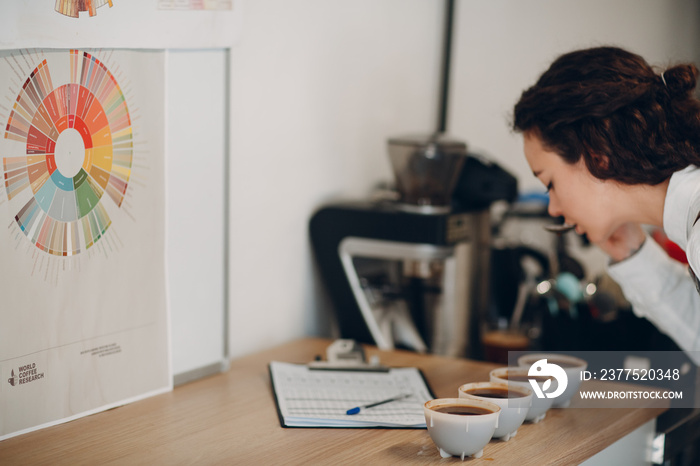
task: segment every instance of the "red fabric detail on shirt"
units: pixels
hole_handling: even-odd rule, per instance
[[[663,248],[670,257],[684,264],[688,264],[687,257],[685,253],[675,242],[671,241],[663,231],[664,230],[656,229],[651,234],[652,238]]]

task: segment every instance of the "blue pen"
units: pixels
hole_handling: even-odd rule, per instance
[[[352,415],[360,413],[360,410],[374,407],[380,405],[406,398],[411,396],[411,394],[406,394],[384,400],[365,405],[353,408],[346,411],[346,415]]]

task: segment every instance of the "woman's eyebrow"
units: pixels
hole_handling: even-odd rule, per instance
[[[533,171],[533,175],[536,177],[540,177],[538,176],[543,172],[541,171]]]

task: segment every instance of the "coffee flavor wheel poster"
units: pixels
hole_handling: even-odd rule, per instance
[[[0,157],[2,176],[0,194],[0,439],[65,421],[172,389],[165,284],[164,153],[164,52],[113,50],[29,50],[0,51]]]

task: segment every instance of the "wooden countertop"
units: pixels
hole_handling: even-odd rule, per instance
[[[271,360],[305,363],[324,353],[331,341],[323,339],[304,339],[232,361],[230,371],[177,387],[171,392],[56,426],[29,433],[0,442],[0,464],[254,464],[432,464],[461,463],[460,458],[441,459],[426,430],[366,429],[305,429],[280,427],[267,366]],[[516,437],[507,442],[493,440],[485,447],[483,458],[464,460],[473,465],[516,464],[520,465],[578,464],[662,413],[665,408],[569,408],[550,410],[542,423],[522,425]],[[406,351],[385,352],[366,346],[367,356],[378,355],[382,363],[391,366],[417,366],[423,371],[436,397],[455,397],[459,384],[488,380],[488,373],[495,365],[475,361],[418,354]]]

